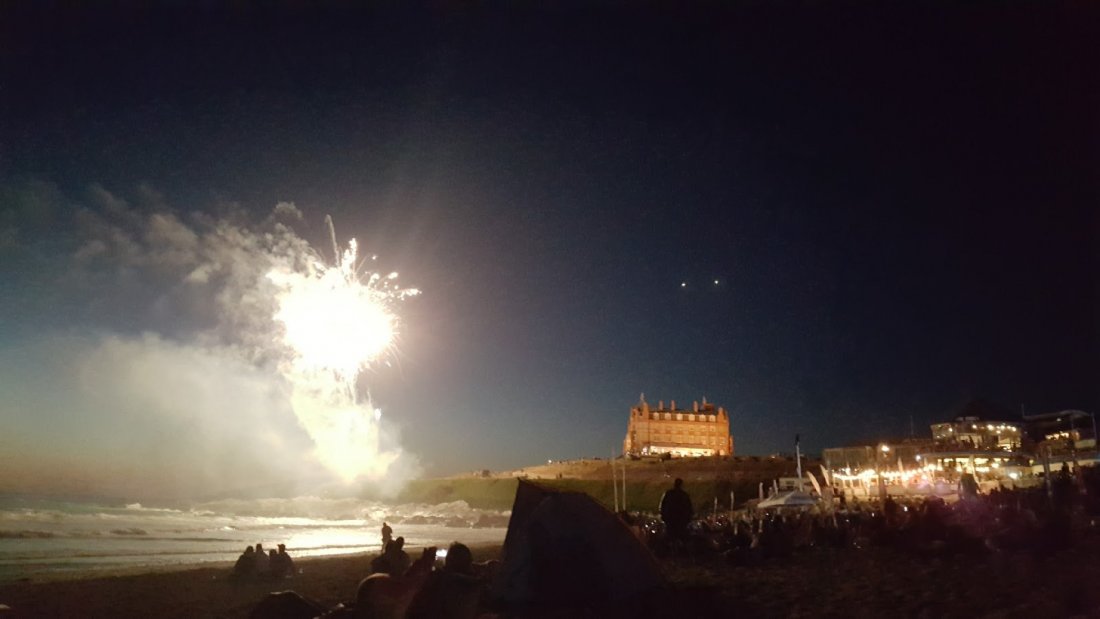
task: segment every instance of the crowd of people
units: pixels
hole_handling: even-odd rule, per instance
[[[392,527],[383,522],[382,534],[383,551],[370,562],[370,574],[360,581],[354,599],[341,603],[330,609],[290,591],[268,594],[249,615],[253,619],[268,619],[293,617],[327,619],[472,619],[477,616],[496,561],[477,565],[470,549],[464,544],[455,541],[442,553],[436,546],[424,548],[416,560],[412,561],[404,548],[404,537],[392,538]],[[442,566],[438,565],[439,558],[443,558]]]
[[[719,553],[733,564],[747,565],[785,557],[801,550],[816,548],[861,548],[883,546],[917,554],[932,555],[982,554],[996,552],[1027,552],[1040,555],[1054,553],[1087,536],[1100,535],[1100,470],[1083,466],[1072,472],[1066,466],[1045,484],[1028,488],[997,487],[985,494],[961,486],[958,501],[949,503],[939,496],[840,501],[807,509],[745,511],[733,518],[722,516],[692,521],[684,549],[695,556]],[[670,518],[662,508],[665,534],[654,520],[640,530],[650,531],[645,540],[660,554],[675,552],[681,515]]]
[[[248,546],[235,563],[232,574],[236,580],[250,580],[263,578],[272,579],[278,579],[290,577],[296,574],[293,559],[287,552],[284,544],[278,544],[278,550],[265,551],[261,542],[254,546]]]
[[[984,494],[960,486],[959,500],[950,503],[937,496],[820,502],[815,507],[786,510],[743,510],[733,517],[698,518],[680,479],[665,493],[658,508],[660,520],[620,514],[628,526],[661,557],[673,554],[694,559],[707,558],[733,565],[750,566],[776,562],[813,549],[855,549],[883,547],[920,556],[962,557],[996,553],[1031,553],[1039,557],[1058,552],[1084,536],[1100,534],[1100,469],[1071,471],[1066,466],[1044,485],[1030,488],[996,488]],[[394,538],[388,524],[382,526],[383,551],[369,562],[370,574],[360,581],[354,599],[327,609],[289,591],[270,595],[255,609],[252,618],[291,617],[337,619],[382,618],[472,618],[493,602],[487,597],[496,563],[474,564],[469,547],[455,541],[446,551],[426,547],[414,561],[409,557],[403,536]]]

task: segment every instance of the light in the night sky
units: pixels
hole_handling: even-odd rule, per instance
[[[683,282],[680,284],[681,288],[685,288],[687,287],[687,283],[685,282]]]
[[[359,375],[391,350],[396,332],[397,319],[393,307],[400,299],[418,294],[418,290],[396,288],[397,274],[360,273],[356,241],[352,239],[336,265],[327,265],[319,258],[310,261],[305,270],[279,269],[268,272],[268,279],[278,287],[276,321],[283,325],[283,341],[291,351],[291,359],[282,372],[293,386],[292,405],[299,419],[317,445],[317,458],[348,483],[361,476],[380,478],[398,455],[380,447],[381,411],[372,405],[369,392],[361,403],[357,387]]]
[[[285,326],[284,340],[297,354],[296,361],[308,370],[334,371],[344,380],[353,382],[360,371],[368,367],[392,347],[396,326],[396,317],[390,306],[395,299],[416,294],[416,290],[399,290],[391,287],[398,274],[394,273],[385,278],[376,273],[370,275],[366,283],[360,282],[356,270],[357,245],[353,238],[338,265],[328,267],[318,260],[313,263],[308,273],[274,271],[267,276],[283,290],[278,296],[279,309],[274,318]]]

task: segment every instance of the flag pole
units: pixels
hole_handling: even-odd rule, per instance
[[[612,481],[614,500],[614,510],[617,514],[619,510],[618,487],[617,480],[617,476],[615,468],[615,460],[614,451],[612,451],[610,457],[610,463],[612,475]]]
[[[627,512],[626,493],[627,456],[624,452],[623,456],[623,460],[621,468],[622,476],[621,506],[623,512]]]
[[[796,451],[797,473],[799,481],[799,490],[802,491],[802,477],[803,479],[802,469],[800,447],[800,435],[796,433],[795,442]]]

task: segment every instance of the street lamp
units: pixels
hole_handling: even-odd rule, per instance
[[[885,501],[887,495],[887,491],[885,483],[884,473],[886,466],[886,454],[890,452],[890,448],[887,444],[883,443],[880,446],[880,451],[878,471],[879,488],[880,500]]]

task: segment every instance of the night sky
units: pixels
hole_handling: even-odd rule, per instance
[[[403,304],[401,343],[391,366],[371,370],[368,389],[400,432],[400,443],[426,474],[509,467],[620,450],[629,409],[640,397],[685,405],[704,396],[729,411],[738,454],[790,451],[796,431],[810,451],[918,432],[977,398],[1027,412],[1100,408],[1100,12],[1084,3],[738,3],[670,5],[506,2],[434,4],[430,8],[215,10],[0,10],[0,390],[0,489],[72,491],[72,470],[88,471],[79,483],[101,492],[195,494],[179,477],[195,454],[248,471],[260,466],[235,443],[281,428],[260,409],[243,414],[228,443],[199,432],[167,411],[140,420],[115,414],[124,399],[144,411],[179,406],[123,389],[100,389],[122,365],[145,391],[248,408],[249,392],[170,370],[118,361],[135,346],[189,348],[214,317],[211,306],[182,292],[176,274],[129,257],[108,221],[155,245],[149,226],[168,213],[188,224],[223,217],[258,231],[279,202],[293,203],[303,216],[294,229],[317,247],[326,247],[325,215],[331,215],[341,241],[351,237],[424,294]],[[88,261],[89,247],[109,247],[105,260]],[[280,449],[308,450],[310,445],[284,437]]]

